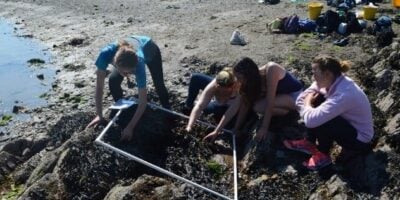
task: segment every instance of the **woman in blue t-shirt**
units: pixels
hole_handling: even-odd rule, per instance
[[[169,108],[168,92],[165,86],[164,81],[162,67],[162,60],[159,47],[147,36],[131,36],[110,44],[102,49],[97,59],[95,64],[97,67],[97,77],[95,97],[96,107],[96,112],[97,116],[89,123],[88,127],[95,127],[105,121],[102,112],[102,101],[104,85],[104,81],[106,76],[106,70],[109,64],[112,64],[114,67],[109,79],[109,85],[110,91],[115,101],[117,101],[123,97],[123,92],[121,86],[124,77],[128,77],[133,74],[135,77],[138,89],[139,98],[138,107],[135,113],[125,129],[123,130],[121,140],[130,140],[133,134],[134,129],[145,110],[147,102],[146,78],[145,65],[147,65],[150,71],[155,88],[158,94],[163,107]]]

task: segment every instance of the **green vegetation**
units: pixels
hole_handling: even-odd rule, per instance
[[[0,183],[0,194],[1,200],[15,200],[21,195],[24,190],[24,188],[22,184],[20,185],[16,185],[10,176],[5,176],[3,180]]]
[[[338,45],[333,45],[331,49],[333,50],[331,51],[337,52],[341,52],[343,48],[344,47],[336,46]]]
[[[213,160],[211,160],[206,163],[208,168],[209,168],[209,170],[213,173],[216,178],[220,178],[223,174],[224,168],[224,166],[220,164]]]
[[[0,120],[0,126],[6,126],[9,122],[10,120],[11,122],[12,116],[10,115],[3,115]]]
[[[87,98],[86,100],[83,96],[79,95],[74,96],[70,96],[70,94],[66,93],[64,93],[64,95],[58,98],[61,100],[65,100],[66,102],[79,103],[77,104],[81,103],[85,103],[87,102]]]
[[[314,33],[301,33],[300,36],[302,38],[310,38],[314,37]]]
[[[2,192],[2,200],[14,200],[18,198],[22,193],[24,191],[23,189],[23,185],[21,184],[22,185],[17,185],[17,186],[13,184],[11,184],[11,188],[7,191],[3,192],[5,193]]]
[[[310,51],[312,50],[312,46],[309,44],[305,43],[305,41],[301,40],[299,40],[294,43],[295,48],[299,49],[297,50],[306,51]]]
[[[292,64],[296,62],[298,59],[298,58],[294,56],[289,54],[287,60],[288,64]]]

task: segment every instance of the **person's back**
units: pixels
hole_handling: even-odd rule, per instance
[[[342,81],[338,85],[336,89],[332,88],[332,92],[336,93],[346,99],[343,103],[343,107],[344,111],[340,116],[349,121],[351,125],[352,125],[358,130],[358,135],[357,139],[364,142],[368,142],[372,139],[373,133],[373,128],[372,113],[370,105],[368,98],[362,89],[352,80],[348,77],[344,76]]]

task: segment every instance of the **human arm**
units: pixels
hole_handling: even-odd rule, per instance
[[[305,125],[308,128],[314,128],[319,126],[340,115],[353,105],[353,103],[351,99],[343,93],[337,93],[332,95],[328,98],[320,105],[314,108],[312,105],[312,102],[316,97],[314,93],[309,93],[306,97],[304,101],[304,109],[302,113]]]
[[[139,99],[138,106],[132,118],[128,124],[127,127],[125,127],[122,133],[121,140],[128,140],[128,141],[132,138],[133,132],[138,122],[142,116],[146,108],[147,102],[147,90],[144,86],[144,88],[139,88]]]
[[[186,131],[190,132],[194,123],[199,117],[201,113],[207,106],[211,100],[215,93],[215,78],[213,81],[208,84],[202,93],[198,101],[191,112],[190,115],[188,123],[186,127]]]
[[[95,97],[96,117],[88,124],[86,128],[95,127],[95,128],[100,124],[104,122],[105,122],[105,120],[102,113],[102,101],[104,86],[104,81],[106,76],[106,72],[105,70],[97,69],[96,74],[96,82]]]
[[[222,117],[219,123],[215,129],[213,131],[203,138],[203,141],[213,141],[216,137],[226,125],[235,115],[238,111],[239,110],[242,99],[241,95],[237,95],[236,97],[225,113]]]
[[[266,74],[265,72],[266,80],[266,87],[267,89],[265,101],[265,106],[263,115],[263,119],[260,126],[257,131],[256,136],[256,140],[259,141],[263,140],[266,137],[270,123],[271,118],[273,113],[273,108],[275,103],[275,99],[277,87],[279,80],[285,75],[286,71],[280,66],[276,63],[270,62],[266,67],[265,65]]]
[[[303,116],[303,114],[305,103],[304,101],[308,94],[313,93],[319,93],[319,90],[317,86],[316,82],[313,82],[311,86],[301,93],[297,99],[296,100],[296,105],[297,109],[300,114],[300,116]]]

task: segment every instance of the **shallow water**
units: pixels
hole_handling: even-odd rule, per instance
[[[28,108],[32,108],[45,105],[47,101],[39,97],[44,93],[50,89],[54,77],[55,71],[49,68],[50,55],[39,43],[28,37],[18,37],[18,30],[14,31],[14,27],[5,20],[0,18],[0,116],[11,113],[14,105],[18,105]],[[26,61],[35,58],[45,61],[45,64],[32,66]],[[39,80],[36,76],[43,73],[44,80]]]

